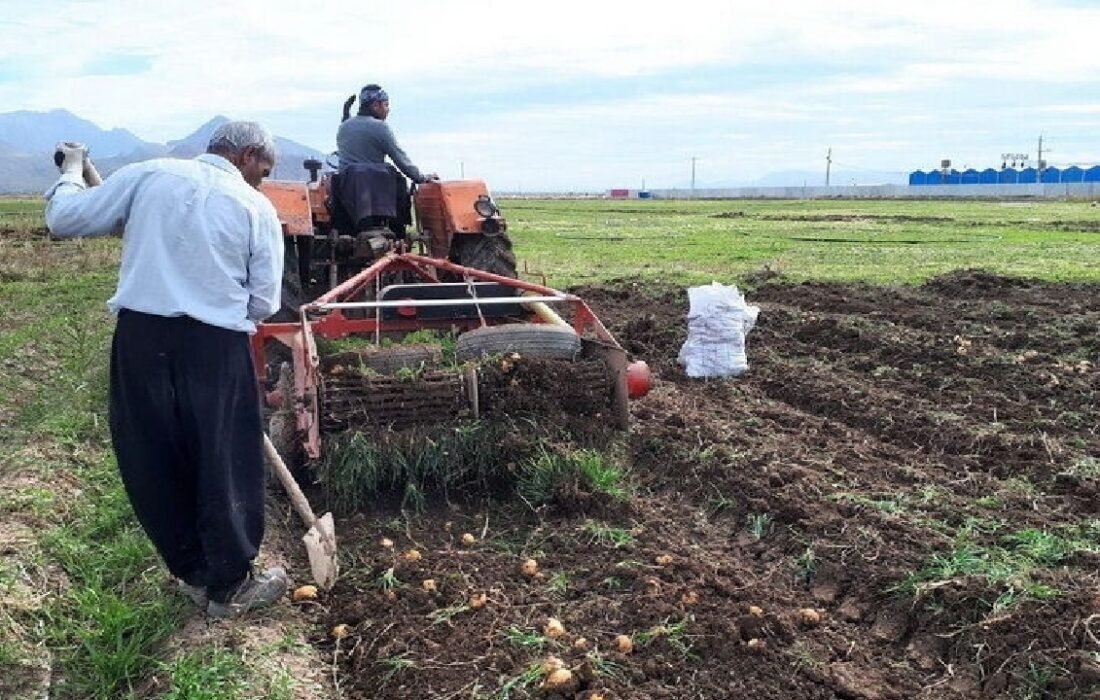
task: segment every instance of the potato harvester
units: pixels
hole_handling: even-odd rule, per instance
[[[271,429],[280,452],[292,451],[309,459],[320,458],[322,434],[361,427],[398,428],[493,415],[502,391],[516,388],[525,371],[554,374],[554,366],[569,368],[550,389],[565,411],[587,405],[589,415],[623,429],[629,425],[628,399],[642,396],[649,391],[650,377],[645,362],[633,361],[583,300],[576,295],[517,278],[507,226],[483,181],[428,182],[412,191],[417,233],[406,237],[385,217],[348,224],[330,193],[330,176],[318,178],[316,161],[306,161],[313,176],[309,183],[267,182],[262,188],[277,208],[286,237],[285,309],[273,321],[260,324],[251,342],[257,370],[269,387],[267,401],[284,423]],[[438,344],[398,344],[409,333],[428,330],[454,337],[454,357],[444,363]],[[347,337],[361,339],[361,343],[336,343],[342,352],[319,352]],[[283,359],[278,372],[272,358]]]

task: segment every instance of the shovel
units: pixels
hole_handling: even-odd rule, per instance
[[[269,437],[264,434],[264,450],[269,462],[285,489],[294,507],[309,529],[302,538],[306,548],[313,579],[320,588],[327,591],[333,587],[337,578],[338,568],[336,557],[336,540],[332,513],[325,513],[322,517],[317,518],[297,483],[275,448]]]

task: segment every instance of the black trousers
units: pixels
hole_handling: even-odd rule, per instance
[[[259,392],[247,334],[205,324],[188,317],[165,317],[124,310],[119,315],[112,345],[110,380],[110,431],[122,479],[136,516],[172,574],[194,585],[205,585],[211,597],[223,601],[249,570],[263,536],[264,470]]]

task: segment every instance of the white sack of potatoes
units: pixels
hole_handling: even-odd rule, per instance
[[[689,288],[688,336],[679,353],[678,359],[689,377],[717,377],[738,376],[749,369],[745,345],[746,337],[755,324],[760,308],[747,303],[744,297],[736,287],[713,282],[709,285]]]

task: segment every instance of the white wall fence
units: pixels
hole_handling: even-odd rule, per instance
[[[901,185],[789,187],[754,187],[707,189],[677,189],[649,190],[649,196],[654,199],[839,199],[946,198],[1003,199],[1027,198],[1048,199],[1100,199],[1100,182],[1075,183],[952,185],[909,186]],[[638,190],[630,190],[627,199],[638,199]]]

